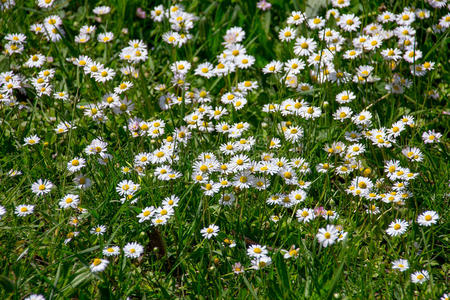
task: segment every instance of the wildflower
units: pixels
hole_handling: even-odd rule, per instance
[[[306,19],[306,17],[303,12],[299,11],[293,11],[290,16],[289,16],[287,20],[287,24],[294,25],[301,25]]]
[[[50,192],[53,187],[54,189],[54,185],[49,181],[45,179],[44,180],[40,179],[37,182],[33,183],[31,188],[32,192],[38,196],[44,195]]]
[[[425,144],[434,143],[439,143],[442,136],[442,134],[433,130],[428,130],[430,131],[424,132],[423,131],[422,138]]]
[[[337,23],[342,29],[349,32],[357,30],[361,24],[361,22],[359,18],[353,14],[344,14],[342,15],[341,15],[339,20]]]
[[[279,73],[282,69],[283,64],[281,62],[277,61],[273,60],[275,61],[272,61],[264,67],[262,71],[263,71],[264,74],[273,73]]]
[[[422,271],[417,271],[412,274],[411,275],[411,280],[412,282],[417,284],[421,284],[428,280],[429,279],[429,275],[428,271],[424,270],[420,270]]]
[[[241,264],[242,263],[239,262],[235,263],[232,267],[234,273],[236,274],[240,274],[244,273],[244,269]]]
[[[86,162],[85,159],[77,157],[67,163],[67,167],[69,171],[73,173],[78,171],[82,169],[85,165]]]
[[[299,56],[307,56],[311,55],[315,51],[317,47],[317,43],[312,39],[310,38],[300,37],[296,39],[296,40],[294,48],[294,53]]]
[[[77,187],[77,188],[81,189],[85,189],[89,188],[92,184],[92,183],[91,179],[87,177],[82,174],[78,174],[73,180]]]
[[[39,68],[45,63],[46,59],[44,55],[40,54],[33,54],[35,55],[31,55],[30,57],[24,65],[25,66],[29,68],[35,67]]]
[[[0,221],[2,218],[6,213],[6,209],[1,205],[0,206]]]
[[[410,268],[409,267],[408,261],[404,259],[399,259],[397,260],[392,262],[392,268],[395,269],[396,269],[402,272],[403,272]]]
[[[252,265],[251,268],[257,270],[261,269],[271,264],[272,262],[271,258],[267,256],[258,256],[260,257],[255,257],[251,262]]]
[[[92,228],[91,227],[90,233],[93,234],[97,235],[98,236],[103,235],[106,231],[106,226],[104,225],[98,225],[96,226]]]
[[[43,295],[37,294],[31,294],[31,295],[23,299],[26,300],[45,300],[45,297]]]
[[[424,212],[418,216],[417,221],[421,226],[427,226],[427,227],[437,223],[437,222],[439,219],[439,215],[434,211],[426,211]]]
[[[147,207],[142,210],[140,214],[137,215],[137,216],[139,219],[139,223],[141,223],[145,221],[149,220],[153,217],[155,210],[155,209],[152,205],[151,207]]]
[[[285,259],[294,258],[298,257],[299,253],[300,253],[300,249],[299,248],[295,248],[295,244],[294,246],[293,244],[289,250],[281,250],[281,253]]]
[[[97,40],[101,43],[107,43],[112,41],[114,37],[114,34],[111,32],[104,32],[106,33],[101,33],[97,36]]]
[[[144,247],[136,242],[132,242],[126,244],[123,249],[125,257],[132,258],[138,258],[144,251]]]
[[[208,62],[206,62],[199,65],[198,66],[195,70],[195,75],[198,75],[206,78],[210,78],[214,75],[213,70],[214,68],[212,64]]]
[[[109,261],[105,259],[95,258],[90,265],[90,269],[92,273],[100,272],[104,271],[109,263]]]
[[[104,255],[109,257],[110,256],[118,256],[120,253],[120,248],[117,246],[108,246],[110,247],[105,247],[102,252],[103,254]]]
[[[397,219],[389,225],[389,228],[385,231],[391,236],[396,236],[401,235],[405,233],[408,227],[408,223],[406,221],[399,219]]]
[[[334,225],[327,225],[327,227],[325,228],[320,228],[318,233],[316,236],[319,242],[323,247],[327,247],[330,245],[334,244],[335,242],[338,238],[338,232],[336,229]]]
[[[15,210],[15,214],[21,217],[23,217],[32,214],[34,211],[34,205],[29,205],[24,204],[16,206]]]
[[[24,140],[25,144],[23,145],[31,145],[38,144],[40,140],[40,139],[37,135],[33,135],[29,137],[26,137]]]
[[[210,239],[215,236],[217,236],[219,231],[219,227],[213,224],[212,224],[207,227],[203,228],[201,231],[202,236],[205,238]]]
[[[339,121],[342,122],[346,119],[352,118],[351,117],[353,113],[351,109],[351,108],[344,106],[339,108],[338,109],[333,115],[334,119]]]
[[[77,195],[71,194],[67,194],[65,197],[60,200],[59,205],[60,207],[64,209],[71,208],[75,208],[78,206],[79,202],[79,196]]]
[[[267,251],[266,246],[262,246],[258,244],[248,246],[247,253],[250,257],[257,258],[266,257],[267,253],[268,255],[268,249]]]
[[[423,155],[419,149],[415,147],[407,147],[402,150],[402,154],[404,155],[411,161],[419,162],[423,160]]]
[[[111,9],[109,6],[98,6],[93,9],[93,13],[97,15],[104,15],[110,13]]]
[[[295,29],[290,27],[286,27],[281,30],[280,31],[278,35],[279,39],[283,42],[288,42],[294,39],[295,39],[297,33]]]
[[[308,27],[312,29],[320,29],[324,27],[325,25],[325,21],[322,17],[318,16],[315,17],[310,19],[307,22]]]

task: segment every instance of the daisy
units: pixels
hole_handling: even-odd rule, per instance
[[[404,60],[412,64],[419,60],[421,57],[422,59],[422,51],[421,51],[417,49],[410,49],[412,50],[407,50],[404,54],[403,59],[404,57]]]
[[[243,54],[245,55],[239,55],[239,56],[235,58],[235,62],[238,67],[242,69],[246,69],[253,65],[255,63],[255,59],[253,56]]]
[[[163,208],[165,206],[169,206],[174,207],[178,206],[178,202],[180,201],[180,198],[175,195],[171,195],[170,197],[166,197],[163,201],[162,204]]]
[[[296,39],[296,40],[294,48],[294,53],[299,56],[307,56],[311,55],[315,51],[317,47],[317,43],[312,39],[310,38],[300,37]]]
[[[24,65],[25,66],[29,68],[35,67],[39,68],[45,63],[46,59],[46,58],[44,55],[40,54],[33,54],[35,55],[31,55],[30,57]]]
[[[350,0],[332,0],[332,3],[333,7],[342,8],[350,6]]]
[[[348,32],[357,31],[357,30],[361,24],[361,22],[359,18],[353,14],[345,14],[341,15],[339,20],[337,23],[343,30]]]
[[[424,212],[418,216],[417,221],[421,226],[427,226],[427,227],[437,223],[437,222],[439,219],[439,215],[434,211],[426,211]]]
[[[232,267],[234,273],[236,274],[240,274],[244,273],[245,270],[244,269],[241,264],[242,263],[236,262],[238,263],[235,263]]]
[[[212,224],[207,227],[203,228],[201,231],[202,236],[207,239],[211,239],[213,237],[217,236],[219,231],[219,227],[213,224]]]
[[[325,25],[325,21],[322,17],[318,16],[315,17],[310,19],[307,22],[308,27],[312,29],[320,29],[324,27]]]
[[[426,132],[423,132],[422,136],[422,140],[423,140],[425,144],[435,143],[439,143],[442,136],[442,134],[433,130],[430,130]]]
[[[392,269],[396,269],[402,272],[406,271],[409,267],[409,264],[407,260],[403,259],[399,259],[397,260],[392,262]]]
[[[141,223],[145,221],[149,220],[153,217],[155,210],[155,209],[152,205],[151,207],[147,207],[142,210],[140,214],[137,215],[137,216],[139,219],[139,223]]]
[[[351,49],[353,50],[349,50],[345,51],[344,55],[342,56],[346,59],[355,59],[359,57],[362,53],[362,51],[355,49]]]
[[[395,21],[395,15],[392,13],[388,11],[386,11],[377,16],[377,21],[381,23],[386,23]]]
[[[144,251],[144,247],[136,242],[132,242],[126,244],[123,249],[125,257],[132,258],[138,258]]]
[[[291,59],[286,62],[285,63],[284,71],[285,71],[292,75],[300,73],[300,71],[304,69],[305,68],[305,64],[301,59],[293,58],[295,59]]]
[[[104,225],[98,225],[96,226],[92,228],[91,227],[90,233],[93,234],[97,235],[98,236],[103,235],[106,231],[106,226]]]
[[[79,202],[79,196],[77,195],[71,194],[67,194],[65,197],[60,200],[59,205],[60,207],[64,209],[71,208],[75,208],[78,206]]]
[[[288,42],[296,38],[296,33],[297,33],[295,29],[290,27],[286,27],[281,30],[280,31],[278,35],[279,39],[283,42]]]
[[[119,182],[116,187],[116,191],[122,196],[130,195],[135,193],[139,187],[139,185],[130,180],[124,180],[120,182]]]
[[[287,20],[287,24],[294,25],[299,25],[303,23],[306,19],[306,18],[303,12],[299,11],[293,11],[290,16],[289,16]]]
[[[279,61],[274,60],[267,64],[262,70],[264,74],[274,73],[278,73],[281,72],[283,65],[284,64]]]
[[[21,44],[25,43],[27,36],[21,33],[13,33],[11,34],[7,34],[4,38],[5,40],[20,44]]]
[[[64,101],[67,101],[69,97],[69,94],[65,93],[67,92],[60,91],[62,92],[55,92],[53,95],[55,98],[56,99]]]
[[[114,37],[114,34],[111,32],[104,32],[106,33],[101,33],[97,36],[97,40],[101,43],[107,43],[112,41]]]
[[[424,270],[420,271],[417,271],[412,274],[411,275],[411,280],[412,282],[417,284],[421,284],[428,280],[429,279],[429,275],[428,271]]]
[[[54,188],[54,185],[49,181],[45,179],[44,180],[40,179],[37,182],[33,183],[31,188],[32,192],[38,196],[44,195],[48,193],[50,193],[51,189]]]
[[[391,236],[396,236],[401,235],[405,233],[409,225],[408,224],[406,221],[399,219],[397,219],[389,225],[389,228],[385,231]]]
[[[165,14],[164,13],[164,9],[163,5],[158,5],[151,10],[150,15],[151,19],[156,22],[161,22],[164,18]]]
[[[375,205],[371,204],[373,205],[368,206],[367,210],[366,208],[366,213],[373,215],[376,215],[380,213],[380,212],[379,208]],[[377,196],[377,195],[373,193],[370,194],[375,195],[376,198]],[[369,197],[371,196],[367,196],[365,197]]]
[[[92,273],[100,272],[104,271],[109,263],[109,261],[105,259],[95,258],[90,265],[90,269]]]
[[[419,148],[413,147],[407,147],[402,150],[402,154],[407,157],[410,161],[419,162],[423,160],[423,155]]]
[[[103,254],[104,255],[109,257],[110,256],[118,256],[120,253],[120,248],[117,246],[108,246],[110,247],[105,247],[102,252]]]
[[[34,135],[24,138],[24,143],[25,141],[24,145],[31,145],[38,144],[41,139],[36,135]]]
[[[228,206],[232,205],[235,199],[235,196],[232,194],[224,193],[219,201],[219,204],[222,205]]]
[[[35,205],[29,205],[24,204],[16,206],[15,210],[15,214],[21,217],[23,217],[32,214],[34,210]]]
[[[398,15],[396,20],[398,25],[409,25],[414,22],[416,16],[414,12],[409,11],[405,11]]]
[[[206,62],[199,65],[198,66],[195,70],[195,75],[198,75],[206,78],[210,78],[214,75],[213,71],[214,67],[211,63],[207,62]]]
[[[344,104],[349,103],[356,99],[356,97],[354,93],[350,91],[343,91],[336,95],[336,101],[340,104]]]
[[[73,173],[78,171],[85,167],[86,163],[85,159],[77,157],[67,163],[67,169],[71,172]]]
[[[97,15],[103,15],[108,14],[111,10],[112,9],[108,6],[98,6],[93,9],[93,13]]]
[[[85,189],[89,188],[92,184],[92,183],[91,179],[82,174],[78,174],[73,180],[76,185],[77,188],[81,189]]]
[[[6,213],[6,209],[1,205],[0,206],[0,221],[2,218]]]
[[[394,60],[392,61],[397,61],[401,59],[402,52],[399,49],[395,48],[388,48],[381,51],[381,54],[385,60],[389,61]]]
[[[121,94],[126,91],[133,87],[133,83],[129,81],[125,81],[120,84],[120,85],[113,89],[116,94]]]
[[[247,248],[247,252],[248,256],[255,258],[259,258],[264,257],[268,254],[268,250],[267,250],[266,246],[262,246],[258,244],[253,244],[255,245],[252,245]]]
[[[255,270],[259,270],[271,264],[272,263],[272,259],[270,257],[266,256],[255,257],[251,262],[251,268]]]
[[[286,139],[287,140],[291,142],[295,143],[300,140],[303,136],[303,132],[304,132],[302,128],[298,126],[291,126],[284,131],[284,135]]]
[[[334,244],[335,242],[338,238],[338,232],[336,229],[334,225],[327,225],[327,227],[325,228],[320,228],[318,233],[316,236],[319,242],[323,247],[327,247],[330,245]]]
[[[305,208],[297,210],[296,215],[298,221],[300,222],[307,223],[315,218],[314,212],[313,209],[308,208]]]
[[[96,73],[95,73],[94,77],[97,82],[101,82],[103,83],[112,80],[116,74],[114,70],[110,68],[102,68]]]
[[[31,295],[23,299],[26,300],[45,300],[45,297],[43,295],[37,294],[31,294]]]
[[[339,108],[338,109],[333,115],[334,119],[339,121],[342,122],[346,119],[352,118],[351,117],[353,113],[351,109],[351,108],[344,106]]]

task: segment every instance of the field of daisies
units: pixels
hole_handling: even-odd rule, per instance
[[[88,0],[0,0],[0,299],[11,299],[397,299],[449,299],[449,167],[449,50],[450,4],[445,0],[311,0],[192,0],[188,1]]]

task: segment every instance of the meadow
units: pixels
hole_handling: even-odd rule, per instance
[[[449,50],[450,4],[445,0],[331,0],[327,1],[241,0],[142,1],[134,0],[1,0],[0,11],[0,299],[381,299],[449,299],[449,225],[447,221],[449,188]]]

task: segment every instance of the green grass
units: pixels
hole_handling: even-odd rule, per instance
[[[298,92],[281,83],[276,75],[264,75],[261,69],[272,60],[286,61],[294,57],[293,43],[281,43],[277,33],[286,26],[286,20],[293,10],[306,11],[310,16],[325,15],[327,3],[273,0],[271,9],[265,12],[258,10],[255,1],[183,1],[184,10],[197,16],[190,41],[178,49],[162,41],[162,35],[171,29],[168,20],[156,24],[149,18],[150,10],[159,3],[169,7],[169,1],[56,1],[53,10],[39,9],[35,1],[16,0],[16,6],[0,16],[1,51],[7,43],[3,38],[7,33],[25,33],[28,39],[23,54],[0,54],[0,73],[10,71],[28,78],[36,77],[40,69],[22,67],[31,55],[38,53],[54,58],[42,68],[54,68],[56,72],[51,82],[55,90],[70,93],[69,101],[63,102],[51,96],[38,97],[32,84],[24,84],[24,92],[14,91],[18,103],[26,107],[0,105],[0,203],[7,211],[0,221],[0,299],[22,299],[31,294],[42,294],[47,299],[197,298],[278,299],[439,299],[447,290],[449,273],[448,246],[449,145],[447,137],[449,125],[448,92],[448,31],[433,33],[430,27],[446,14],[445,9],[433,9],[425,1],[385,1],[384,6],[393,13],[401,13],[405,6],[430,9],[431,18],[413,22],[419,49],[424,53],[419,62],[432,61],[436,66],[423,77],[414,76],[403,59],[392,72],[380,54],[380,50],[396,46],[396,37],[384,42],[381,49],[353,61],[342,59],[342,53],[352,47],[349,33],[341,32],[347,40],[334,60],[335,67],[354,75],[358,66],[371,64],[380,80],[372,84],[314,82],[308,65],[298,76],[298,81],[312,84],[311,92]],[[228,188],[211,197],[204,195],[201,185],[193,181],[193,165],[199,155],[206,152],[214,153],[222,163],[232,157],[219,150],[220,145],[232,139],[221,133],[204,133],[194,128],[188,144],[178,146],[179,159],[171,166],[183,175],[174,181],[160,181],[153,174],[156,164],[149,164],[142,177],[135,170],[126,175],[121,173],[121,166],[133,167],[134,155],[155,151],[176,128],[187,125],[183,118],[198,108],[198,104],[182,104],[162,111],[157,101],[164,93],[154,89],[159,84],[166,84],[169,92],[181,97],[187,94],[171,85],[170,65],[177,60],[188,60],[193,66],[186,78],[191,88],[206,89],[212,98],[211,106],[226,106],[230,113],[219,120],[230,123],[247,122],[251,125],[244,137],[254,136],[256,143],[246,154],[253,160],[260,161],[262,153],[271,152],[277,157],[305,158],[312,172],[297,177],[311,183],[306,200],[291,208],[267,205],[266,198],[277,193],[288,193],[296,188],[277,175],[267,177],[271,184],[266,190]],[[316,171],[316,164],[327,162],[340,167],[342,160],[323,151],[324,145],[339,141],[351,145],[344,137],[345,131],[358,129],[353,123],[333,120],[333,113],[341,106],[334,98],[343,90],[352,90],[357,99],[348,104],[356,114],[366,109],[372,113],[372,128],[390,127],[404,115],[414,116],[415,126],[407,128],[390,148],[379,148],[364,138],[359,141],[367,150],[357,158],[362,168],[344,176]],[[400,206],[376,200],[381,214],[371,215],[364,212],[371,201],[345,193],[353,178],[366,174],[373,181],[384,178],[378,193],[390,192],[392,184],[384,171],[385,162],[393,159],[419,175],[406,188],[413,195]],[[193,72],[199,63],[207,61],[217,65],[226,29],[240,25],[246,33],[243,45],[257,60],[250,69],[241,69],[225,77],[202,78]],[[125,94],[136,105],[130,116],[105,110],[108,120],[98,125],[77,106],[98,102],[122,82],[128,80],[135,85]],[[302,99],[322,110],[322,115],[314,120],[261,112],[264,104],[281,102],[287,98]],[[134,240],[146,248],[141,258],[109,257],[109,264],[104,272],[92,273],[88,267],[94,258],[103,258],[102,249],[108,245],[124,246]],[[137,216],[147,206],[160,206],[163,199],[173,194],[181,199],[167,225],[155,227],[148,221],[139,224]],[[119,69],[127,64],[119,58],[119,53],[132,39],[140,39],[148,46],[149,58],[136,65],[138,78],[122,75]],[[118,72],[114,79],[104,84],[98,83],[67,60],[84,54]],[[61,42],[51,43],[31,32],[29,26],[53,14],[62,16],[65,35]],[[166,123],[165,134],[157,138],[143,137],[133,138],[125,127],[131,116],[150,121],[160,119]],[[244,80],[257,80],[259,88],[245,96],[248,102],[242,110],[237,111],[219,102],[222,95]],[[358,14],[362,22],[359,31],[377,18],[382,1],[353,1],[341,12]],[[325,248],[317,241],[316,234],[328,224],[340,224],[348,234],[347,239]],[[260,270],[252,270],[246,248],[255,243],[270,247],[271,264]],[[82,172],[93,181],[90,189],[78,190],[72,180],[76,176],[67,170],[67,163],[75,157],[84,157],[87,163]],[[107,44],[97,43],[95,34],[87,44],[73,43],[80,27],[87,24],[97,26],[96,34],[107,31],[114,32],[114,40]],[[305,207],[335,210],[340,217],[332,222],[319,217],[308,223],[297,222],[296,210]],[[98,164],[97,157],[85,155],[84,150],[94,138],[101,138],[109,144],[107,152],[113,156],[107,165]],[[115,186],[125,178],[141,185],[135,203],[121,203]],[[304,128],[304,136],[298,144],[287,142],[279,126],[283,120]],[[402,94],[389,93],[385,88],[395,72],[413,82]],[[68,193],[79,194],[84,215],[75,209],[61,209],[57,203]],[[47,195],[38,197],[31,192],[31,185],[41,178],[50,180],[56,187]],[[385,231],[396,218],[410,222],[406,234],[391,238]],[[417,216],[427,210],[437,211],[441,219],[431,227],[418,226]],[[411,162],[400,152],[407,146],[421,148],[423,162]],[[421,135],[430,128],[442,134],[441,143],[424,144]],[[213,222],[221,228],[218,236],[208,240],[199,231]],[[24,218],[14,214],[15,207],[21,204],[35,204],[34,213]],[[431,279],[422,284],[411,283],[410,273],[428,270]],[[96,21],[92,9],[100,5],[111,5],[112,12]],[[402,273],[392,269],[391,263],[398,258],[408,259],[409,269]],[[56,125],[64,121],[72,122],[78,127],[63,134],[55,134]],[[237,201],[231,206],[219,205],[222,192],[234,193]],[[299,248],[298,258],[284,259],[279,249],[289,249],[293,245]],[[317,33],[303,24],[298,27],[298,34],[317,39]],[[24,138],[34,134],[41,138],[40,144],[24,147]],[[106,234],[99,236],[91,234],[90,229],[99,224],[107,225]],[[267,148],[272,137],[281,138],[281,148],[274,150]],[[237,262],[242,263],[246,273],[234,274],[232,267]],[[135,12],[139,6],[147,12],[147,19],[137,18]],[[64,243],[68,232],[80,232],[68,244]],[[233,239],[237,245],[231,249],[223,242],[225,238]],[[81,220],[78,228],[68,223],[75,215]],[[435,99],[424,95],[432,89],[441,95]],[[14,177],[7,175],[10,169],[22,171],[22,175]],[[340,30],[331,19],[326,26]],[[273,214],[281,217],[276,223],[269,219]],[[385,28],[394,29],[397,24],[387,24]]]

